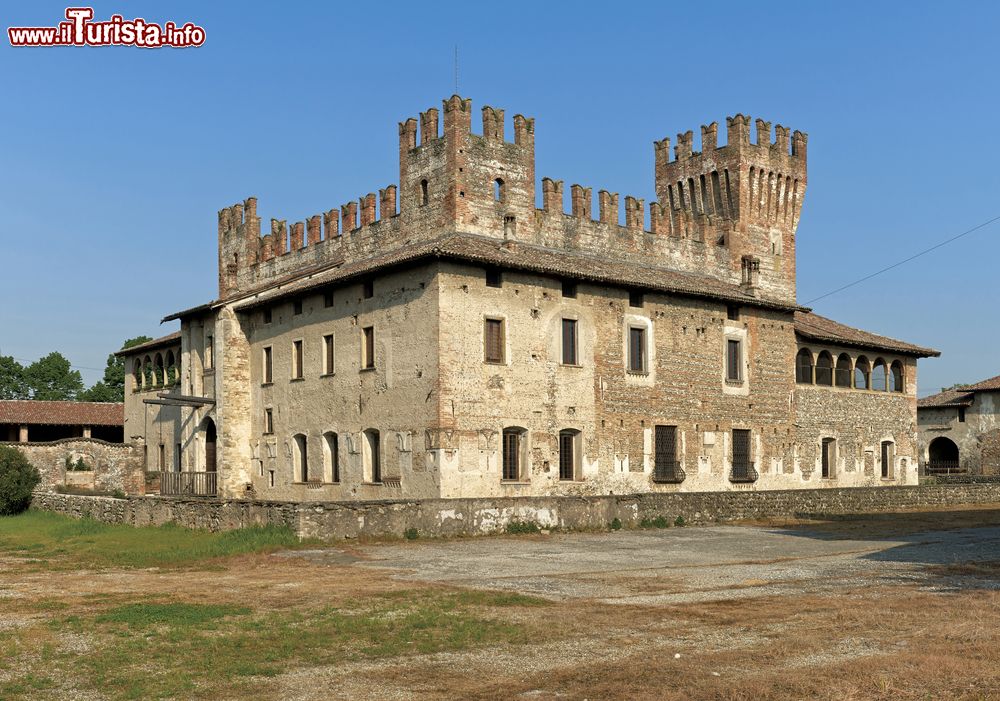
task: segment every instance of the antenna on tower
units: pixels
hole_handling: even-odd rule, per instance
[[[459,94],[459,63],[458,47],[457,43],[454,47],[454,74],[455,90],[455,94]]]

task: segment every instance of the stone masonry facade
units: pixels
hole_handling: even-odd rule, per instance
[[[797,305],[795,239],[806,186],[806,134],[742,115],[726,118],[726,145],[719,146],[718,124],[701,127],[701,151],[695,151],[691,131],[653,144],[656,203],[571,184],[568,213],[563,181],[544,177],[536,194],[534,119],[515,115],[508,141],[503,110],[483,107],[481,133],[473,133],[471,101],[455,96],[399,125],[399,182],[297,223],[274,219],[263,235],[255,197],[218,212],[218,299],[165,318],[180,321],[180,332],[127,351],[126,440],[142,446],[146,470],[161,472],[167,483],[232,500],[309,502],[747,491],[916,484],[916,361],[937,351],[838,324]]]

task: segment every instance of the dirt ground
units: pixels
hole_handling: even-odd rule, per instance
[[[201,568],[174,570],[49,571],[26,567],[22,559],[6,557],[0,562],[0,631],[28,631],[59,613],[85,610],[94,601],[170,595],[175,601],[240,603],[261,610],[297,610],[398,593],[479,590],[514,592],[543,600],[541,605],[490,608],[489,616],[531,632],[526,640],[443,651],[297,665],[251,681],[256,699],[904,699],[1000,699],[1000,507],[837,519],[825,522],[518,536],[355,545],[237,557]],[[120,698],[113,690],[81,690],[68,683],[22,696],[26,698]],[[85,629],[59,645],[89,645]],[[236,692],[213,691],[212,698],[245,698],[247,686]],[[23,661],[0,675],[25,674]]]

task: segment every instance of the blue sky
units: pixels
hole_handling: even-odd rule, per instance
[[[349,3],[118,2],[94,4],[98,20],[116,13],[158,22],[194,22],[206,28],[206,45],[196,49],[72,48],[0,48],[0,73],[5,99],[0,137],[0,300],[0,353],[30,360],[57,349],[82,368],[87,383],[99,378],[106,356],[128,336],[166,334],[175,327],[157,325],[163,315],[213,299],[216,289],[216,211],[253,194],[259,197],[259,215],[297,221],[397,181],[398,122],[454,93],[453,51],[458,43],[460,92],[478,107],[489,104],[536,117],[537,174],[653,200],[653,141],[741,111],[809,133],[809,185],[797,239],[799,301],[805,302],[1000,214],[996,36],[1000,6],[984,3],[801,3],[770,12],[752,3]],[[815,311],[852,325],[938,348],[943,358],[920,362],[921,395],[951,383],[998,375],[996,308],[1000,221],[913,262],[815,304]],[[54,25],[63,18],[64,2],[1,3],[3,27]]]

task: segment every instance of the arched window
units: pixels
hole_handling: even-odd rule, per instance
[[[806,348],[802,348],[798,353],[796,357],[796,382],[804,384],[813,384],[813,357],[811,351]]]
[[[860,356],[855,363],[854,382],[855,389],[870,389],[870,366],[869,362],[865,356]]]
[[[167,385],[172,385],[178,380],[178,374],[175,356],[172,350],[168,350],[165,359],[165,380]]]
[[[832,356],[826,351],[822,351],[819,355],[817,359],[815,371],[815,380],[817,385],[832,386],[833,382],[833,363]]]
[[[580,441],[581,432],[574,429],[566,429],[559,432],[559,479],[568,481],[578,479],[580,475],[579,467],[581,458]]]
[[[328,432],[324,434],[324,475],[328,476],[329,481],[335,483],[340,482],[339,455],[339,439],[337,433],[333,432]]]
[[[874,364],[871,376],[871,389],[878,391],[887,391],[887,370],[885,362],[882,358],[877,358]]]
[[[154,385],[154,372],[152,359],[147,355],[143,360],[143,385],[146,387],[150,387]]]
[[[293,481],[305,482],[309,481],[308,451],[307,446],[307,437],[303,434],[296,434],[293,438]]]
[[[504,201],[505,192],[504,181],[498,177],[493,184],[494,193],[494,197],[495,201],[500,202]]]
[[[139,358],[135,358],[133,364],[133,375],[136,389],[142,388],[143,380],[142,363]]]
[[[836,367],[836,387],[851,388],[851,384],[852,363],[850,357],[843,353],[838,356]]]
[[[925,469],[926,474],[949,474],[961,471],[960,455],[958,445],[948,438],[939,435],[931,441],[928,448],[928,462]]]
[[[428,194],[428,182],[426,179],[422,179],[420,185],[420,206],[427,205],[429,197]]]
[[[897,360],[891,364],[889,374],[889,384],[888,382],[889,391],[896,392],[904,392],[903,373],[903,367],[901,362]]]
[[[503,429],[502,442],[502,471],[501,476],[503,480],[512,481],[521,480],[526,473],[527,431],[519,427],[508,427]]]
[[[366,429],[363,434],[363,463],[364,477],[365,481],[372,483],[381,483],[381,465],[380,434],[378,430],[374,429]]]

